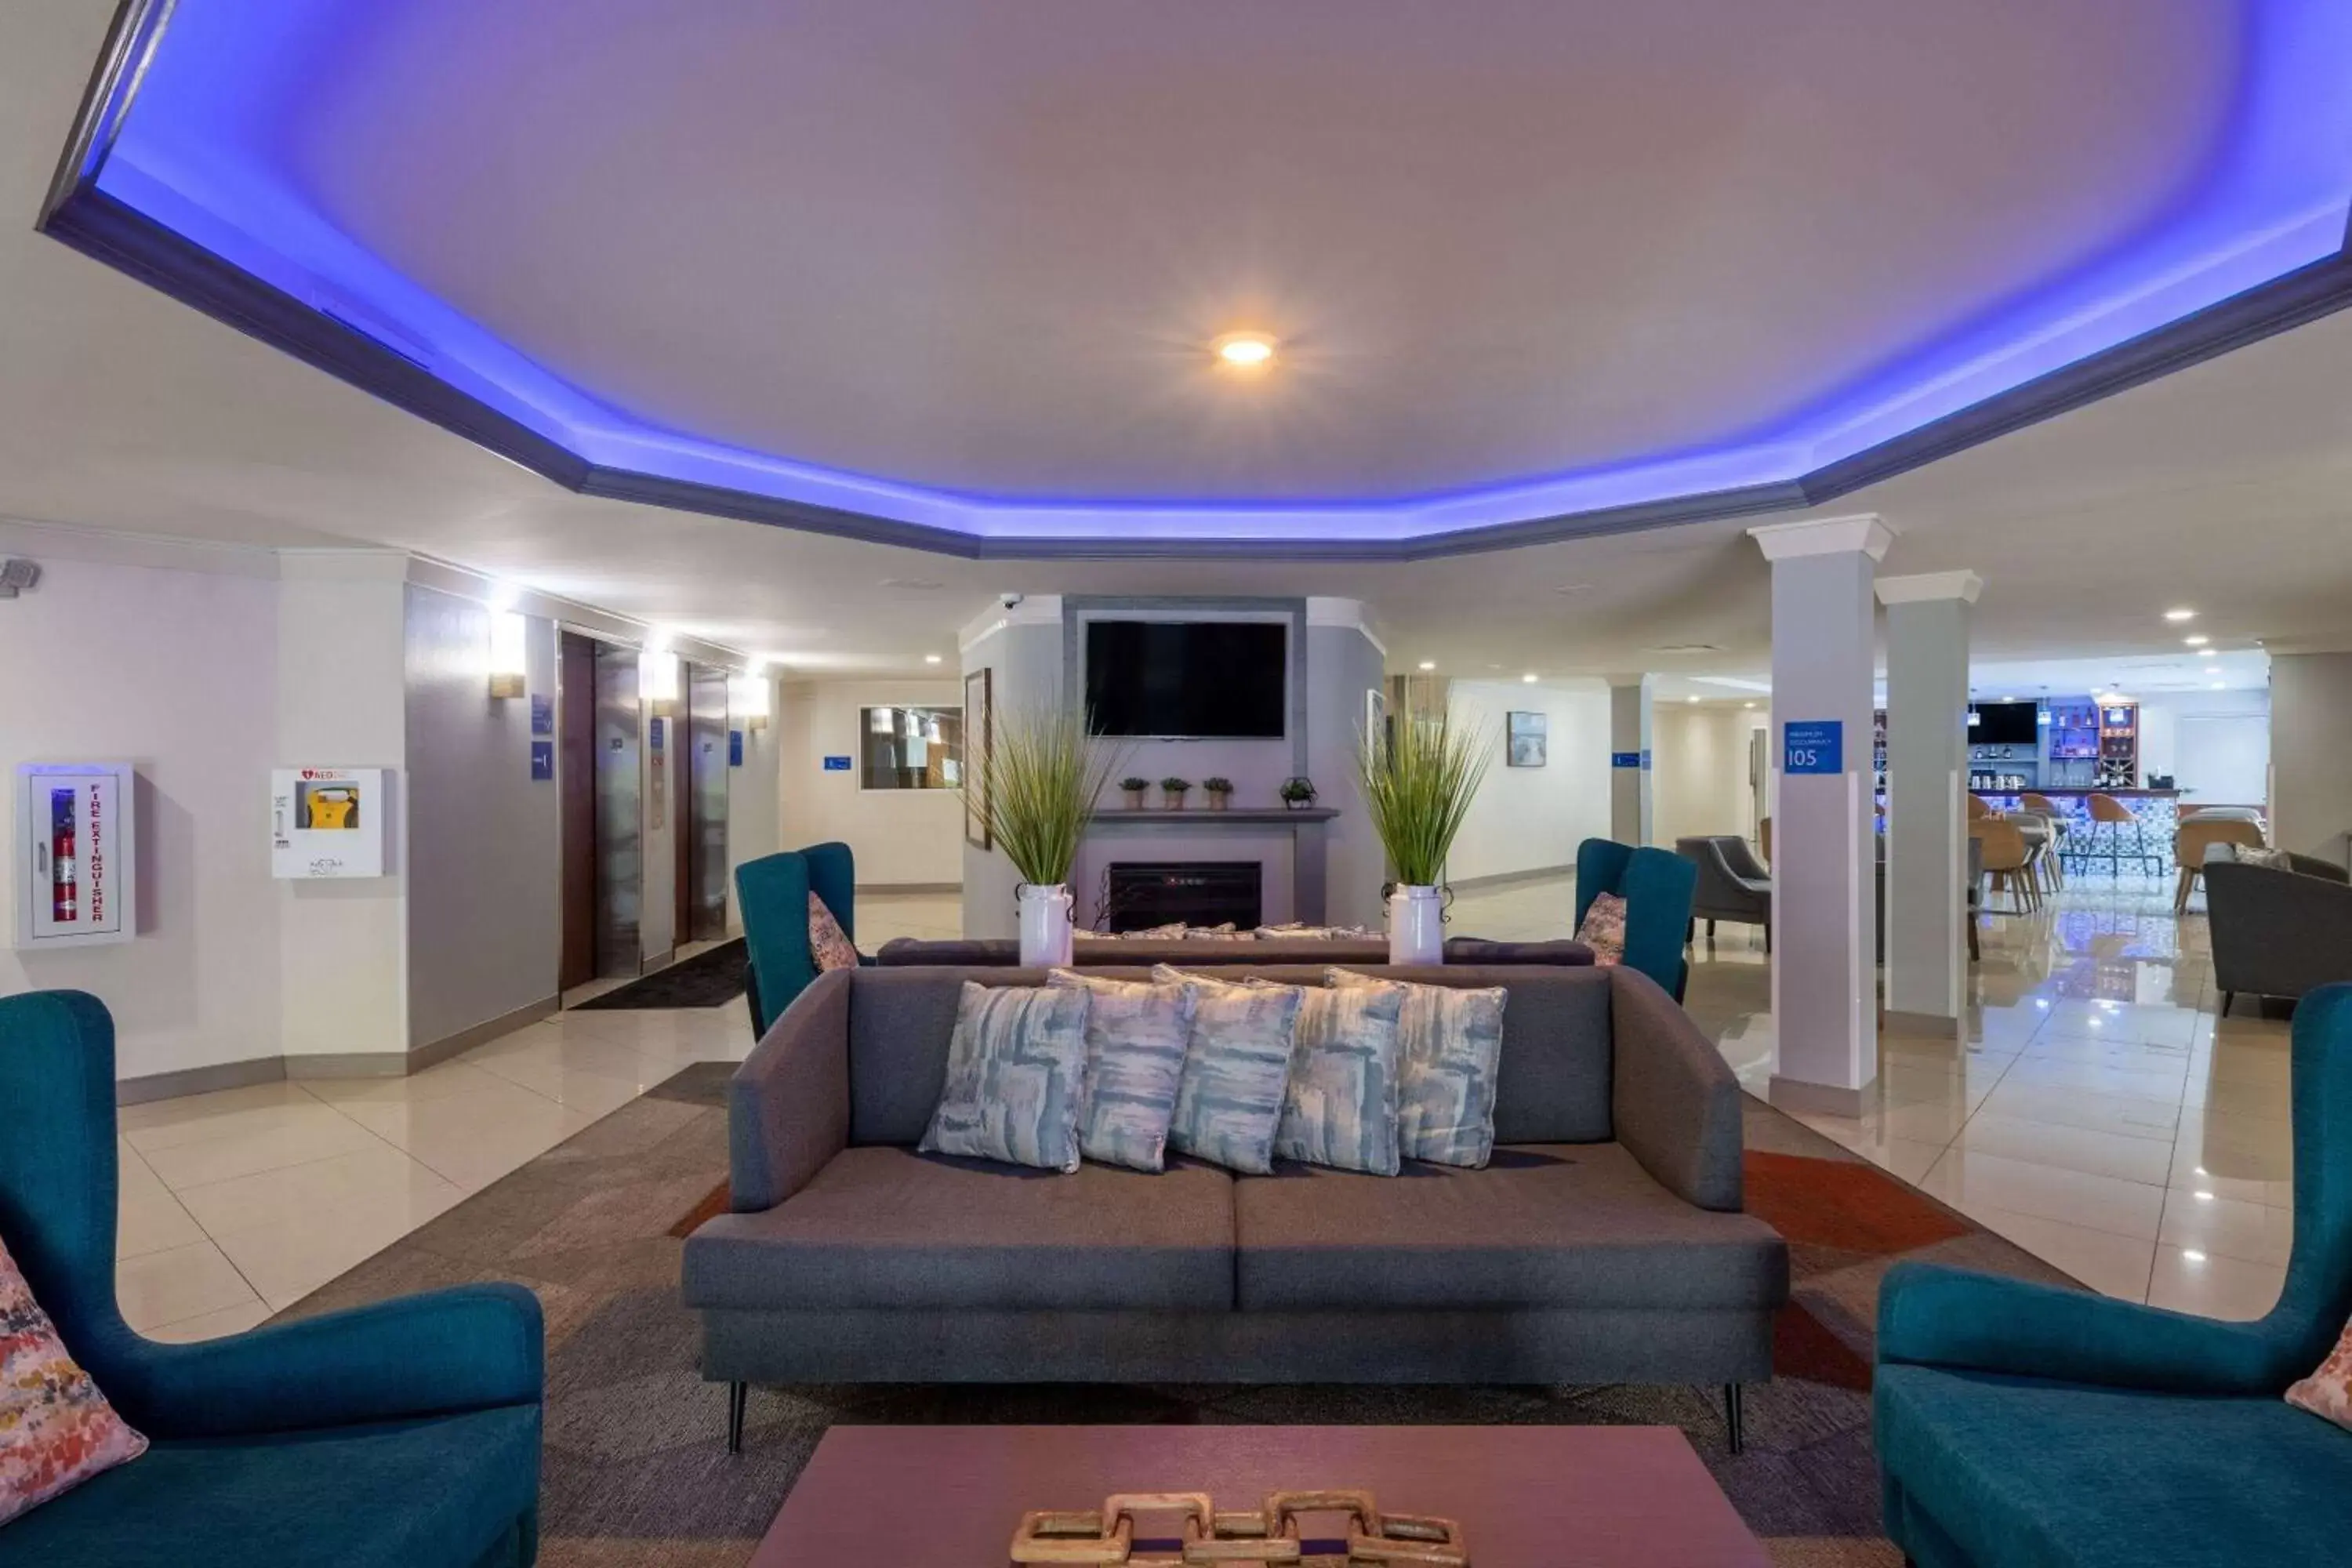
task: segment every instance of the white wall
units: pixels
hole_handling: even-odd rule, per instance
[[[963,880],[962,797],[960,791],[864,790],[860,786],[860,709],[874,706],[962,707],[963,690],[959,678],[939,679],[792,682],[782,687],[778,723],[782,833],[785,847],[839,839],[852,847],[859,885],[958,887]],[[851,770],[826,773],[821,764],[824,755],[849,755]]]
[[[2142,775],[2169,773],[2188,795],[2189,804],[2260,805],[2267,801],[2271,695],[2265,689],[2153,694],[2139,699]]]
[[[772,674],[755,678],[768,687],[769,719],[757,730],[738,709],[730,691],[730,728],[743,732],[743,765],[729,769],[729,929],[740,931],[741,923],[734,898],[734,869],[744,863],[776,852],[782,847],[780,791],[781,707],[780,683]]]
[[[1609,701],[1606,686],[1599,680],[1536,685],[1455,680],[1447,689],[1452,721],[1480,725],[1491,734],[1492,762],[1448,859],[1447,875],[1454,883],[1495,876],[1573,867],[1578,846],[1588,837],[1607,836],[1609,829]],[[1512,710],[1542,712],[1548,716],[1548,763],[1543,768],[1513,768],[1506,765],[1506,715]]]
[[[404,591],[408,824],[408,1047],[425,1047],[523,1009],[551,1005],[556,995],[561,938],[559,784],[530,779],[530,696],[493,700],[488,690],[490,609],[480,602],[411,584]],[[526,636],[526,691],[555,699],[555,627],[549,619],[530,617]]]
[[[405,768],[404,557],[389,552],[331,552],[284,560],[279,591],[278,733],[260,758],[265,794],[268,768],[310,766]],[[400,1055],[407,1050],[405,860],[408,849],[407,780],[394,784],[388,876],[344,881],[288,881],[278,884],[283,978],[280,1010],[285,1055]]]
[[[1750,710],[1736,705],[1660,702],[1653,710],[1654,843],[1669,847],[1681,837],[1730,834],[1752,838],[1757,829],[1748,772],[1749,735],[1769,726],[1769,714],[1761,709]]]
[[[2273,656],[2271,669],[2273,842],[2280,847],[2344,863],[2352,860],[2352,652]]]
[[[280,1048],[278,888],[269,876],[267,827],[268,765],[277,722],[277,583],[267,575],[126,565],[66,557],[47,531],[0,528],[0,552],[35,557],[45,574],[35,590],[0,605],[0,761],[11,793],[22,762],[131,761],[137,770],[139,938],[128,943],[27,955],[0,946],[0,994],[69,987],[96,994],[115,1016],[118,1075],[134,1077],[275,1057]],[[13,942],[16,849],[14,830],[0,835],[0,877],[12,896],[0,925]]]

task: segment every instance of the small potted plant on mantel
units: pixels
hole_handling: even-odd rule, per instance
[[[1170,810],[1179,810],[1183,807],[1185,797],[1192,786],[1192,781],[1176,775],[1168,775],[1160,781],[1163,795],[1163,807]]]
[[[1119,786],[1125,795],[1127,808],[1132,810],[1145,809],[1149,781],[1139,776],[1129,776],[1121,780]]]
[[[1310,807],[1318,797],[1318,792],[1311,781],[1302,776],[1286,779],[1278,788],[1277,796],[1287,809],[1299,810]]]
[[[1234,787],[1231,779],[1220,776],[1212,776],[1202,782],[1211,811],[1223,811],[1228,808]]]

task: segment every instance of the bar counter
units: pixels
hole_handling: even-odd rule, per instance
[[[1983,803],[2004,813],[2019,808],[2021,793],[2043,795],[2070,824],[2090,822],[2088,797],[2104,794],[2119,801],[2149,830],[2162,830],[2168,842],[2178,823],[2179,789],[2070,787],[2055,786],[2030,791],[1971,791]]]

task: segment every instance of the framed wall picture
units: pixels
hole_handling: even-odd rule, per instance
[[[962,785],[966,841],[984,851],[993,848],[985,800],[992,752],[992,671],[987,667],[966,675],[963,727]]]
[[[1542,767],[1547,765],[1548,716],[1543,712],[1510,711],[1507,715],[1507,764],[1511,767]]]

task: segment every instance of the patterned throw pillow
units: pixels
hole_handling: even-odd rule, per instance
[[[147,1450],[148,1440],[121,1421],[87,1373],[72,1360],[4,1245],[0,1242],[0,1524]]]
[[[1327,982],[1336,988],[1385,988],[1403,994],[1398,1069],[1398,1142],[1403,1158],[1481,1169],[1490,1162],[1495,1141],[1494,1114],[1507,988],[1471,989],[1397,982],[1335,968],[1327,972]]]
[[[1618,894],[1604,892],[1596,895],[1576,934],[1576,939],[1592,949],[1595,964],[1604,966],[1619,964],[1622,959],[1625,938],[1626,908],[1624,900]]]
[[[1193,1018],[1194,1000],[1191,989],[1180,984],[1158,984],[1089,976],[1057,968],[1047,977],[1050,986],[1081,988],[1091,996],[1086,1027],[1086,1067],[1078,1129],[1081,1152],[1088,1159],[1153,1173],[1161,1172]]]
[[[2333,1350],[2314,1373],[2292,1384],[2284,1395],[2288,1403],[2347,1429],[2352,1429],[2352,1321],[2347,1323]]]
[[[1401,1018],[1407,998],[1402,985],[1354,988],[1305,987],[1298,1014],[1287,1085],[1273,1150],[1277,1157],[1391,1177],[1400,1170],[1398,1068]]]
[[[1155,984],[1181,984],[1193,993],[1194,1014],[1169,1142],[1175,1149],[1245,1173],[1271,1174],[1272,1145],[1282,1116],[1298,1014],[1305,994],[1300,987],[1226,983],[1157,964],[1151,973]]]
[[[859,954],[829,909],[814,891],[808,895],[809,938],[812,955],[819,973],[857,967],[860,962]]]
[[[1081,1163],[1077,1129],[1087,1051],[1086,1026],[1091,994],[1084,989],[992,987],[964,982],[949,1049],[945,1089],[919,1146],[920,1151],[968,1156],[1072,1173]]]

